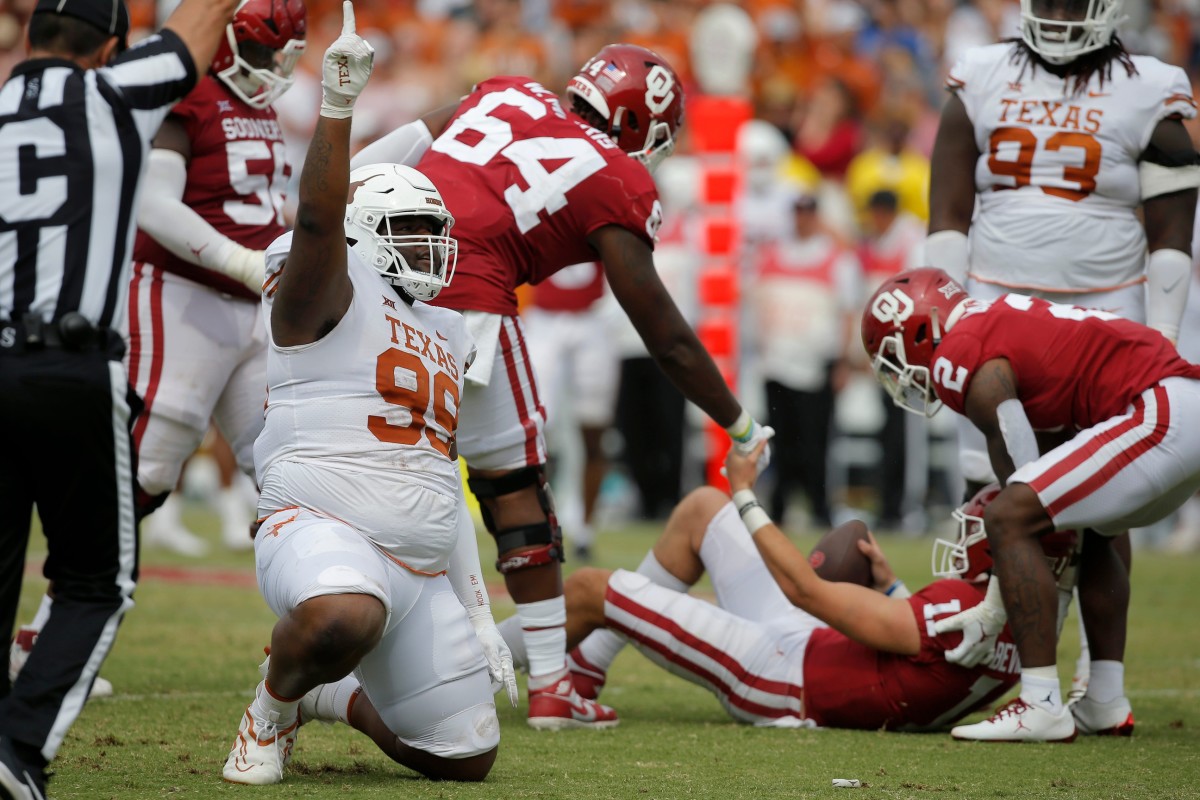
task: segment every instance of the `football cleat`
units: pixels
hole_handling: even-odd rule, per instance
[[[273,712],[267,720],[257,718],[248,706],[243,716],[238,734],[223,769],[223,780],[233,783],[253,785],[267,785],[279,783],[283,780],[284,769],[291,758],[299,725],[299,716],[285,727],[280,727],[277,712]]]
[[[152,514],[147,518],[142,530],[142,543],[148,547],[162,549],[184,556],[195,558],[206,556],[210,548],[207,541],[189,530],[179,522],[177,517],[172,518],[172,514],[161,512]]]
[[[11,644],[9,655],[9,675],[10,683],[14,682],[30,656],[39,634],[38,630],[28,626],[21,626]],[[88,698],[101,697],[109,697],[113,695],[114,691],[112,683],[106,679],[96,675]]]
[[[593,700],[597,699],[606,682],[606,672],[587,661],[578,647],[567,655],[567,662],[568,673],[576,693],[585,700]]]
[[[1077,732],[1073,715],[1065,711],[1056,715],[1039,707],[1028,705],[1021,698],[1016,698],[998,709],[995,715],[989,719],[975,724],[955,727],[951,730],[951,737],[961,740],[1003,742],[1071,742],[1076,738]]]
[[[1130,703],[1126,697],[1122,696],[1103,704],[1093,700],[1085,695],[1077,700],[1068,704],[1078,730],[1082,735],[1113,736],[1122,736],[1127,737],[1133,734],[1135,723]]]
[[[608,707],[580,696],[573,687],[571,675],[567,673],[547,687],[529,690],[529,713],[527,721],[530,727],[540,730],[561,730],[573,728],[605,729],[617,726],[619,722],[616,712]]]

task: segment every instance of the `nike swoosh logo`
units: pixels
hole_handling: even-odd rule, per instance
[[[439,339],[444,341],[448,341],[448,337],[435,330],[435,333]]]
[[[571,703],[572,710],[579,721],[589,722],[596,721],[597,717],[596,709],[592,706],[585,706],[574,703]]]
[[[1168,286],[1163,286],[1163,291],[1165,294],[1169,294],[1182,282],[1183,278],[1179,276],[1173,283]]]
[[[1099,98],[1106,97],[1110,96],[1110,93],[1102,92],[1088,91],[1088,98]]]

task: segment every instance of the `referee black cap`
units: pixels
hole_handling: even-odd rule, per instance
[[[124,0],[38,0],[34,13],[52,13],[73,17],[84,21],[111,35],[118,38],[120,48],[124,50],[127,46],[127,38],[130,28],[130,16]]]

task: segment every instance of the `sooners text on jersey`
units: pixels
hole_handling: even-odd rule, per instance
[[[1023,295],[1007,294],[990,304],[976,303],[945,336],[935,352],[930,374],[938,397],[955,412],[964,413],[965,397],[977,368],[993,358],[1007,359],[1018,379],[1017,393],[1031,424],[1036,430],[1083,429],[1123,413],[1136,396],[1165,378],[1180,376],[1200,379],[1200,367],[1182,359],[1168,340],[1155,330],[1102,311],[1052,303]]]
[[[1017,57],[1019,45],[1011,43],[973,49],[951,70],[946,86],[962,100],[974,129],[979,156],[974,173],[980,208],[971,228],[971,275],[979,280],[1009,287],[1069,291],[1108,290],[1142,280],[1146,235],[1134,212],[1141,199],[1137,165],[1159,121],[1172,116],[1191,118],[1197,113],[1185,71],[1147,56],[1133,56],[1137,72],[1129,76],[1122,64],[1112,64],[1110,80],[1093,75],[1085,90],[1074,93],[1074,78],[1065,81],[1041,68],[1027,67]]]
[[[192,92],[173,109],[170,117],[184,126],[192,149],[183,202],[221,233],[244,247],[261,251],[284,232],[284,196],[291,169],[287,161],[281,128],[273,108],[255,109],[240,101],[221,81],[207,74]],[[140,230],[135,243],[134,260],[148,262],[169,271],[235,296],[257,300],[257,296],[239,282],[177,257]]]
[[[946,662],[943,652],[960,644],[961,633],[934,634],[934,622],[979,604],[985,587],[958,580],[943,579],[930,584],[908,599],[920,631],[920,652],[913,657],[881,652],[865,646],[828,627],[814,630],[804,655],[804,714],[822,726],[861,729],[894,729],[914,730],[946,727],[969,713],[995,701],[1017,682],[1021,665],[1007,626],[998,639],[992,659],[970,669]]]
[[[460,246],[454,282],[434,300],[438,306],[511,315],[518,312],[514,288],[524,283],[537,283],[564,267],[596,258],[585,237],[606,224],[624,227],[652,246],[662,219],[657,191],[646,167],[627,155],[606,135],[588,126],[580,117],[562,108],[557,96],[527,77],[498,77],[482,82],[463,100],[448,125],[417,166],[434,181],[455,218],[454,234]]]

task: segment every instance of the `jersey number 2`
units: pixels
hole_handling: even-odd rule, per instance
[[[428,425],[426,416],[431,404],[434,424],[450,436],[456,428],[459,391],[456,383],[444,372],[439,371],[431,375],[421,358],[413,353],[391,347],[377,358],[377,390],[386,402],[408,410],[412,416],[408,424],[395,424],[382,416],[368,415],[368,428],[379,441],[401,445],[417,445],[423,436],[436,451],[449,458],[451,438],[441,439],[434,428]]]
[[[1032,168],[1038,149],[1038,137],[1029,129],[1018,127],[999,127],[990,137],[988,167],[994,175],[1012,177],[1014,185],[994,184],[993,190],[1020,188],[1032,184]],[[1102,157],[1102,146],[1091,134],[1072,131],[1061,131],[1049,137],[1041,149],[1045,151],[1059,151],[1069,147],[1082,151],[1082,164],[1077,166],[1063,166],[1062,180],[1078,184],[1078,189],[1037,184],[1044,193],[1073,201],[1082,200],[1095,190]],[[1001,150],[1008,144],[1015,144],[1018,149],[1014,158],[999,158]]]

